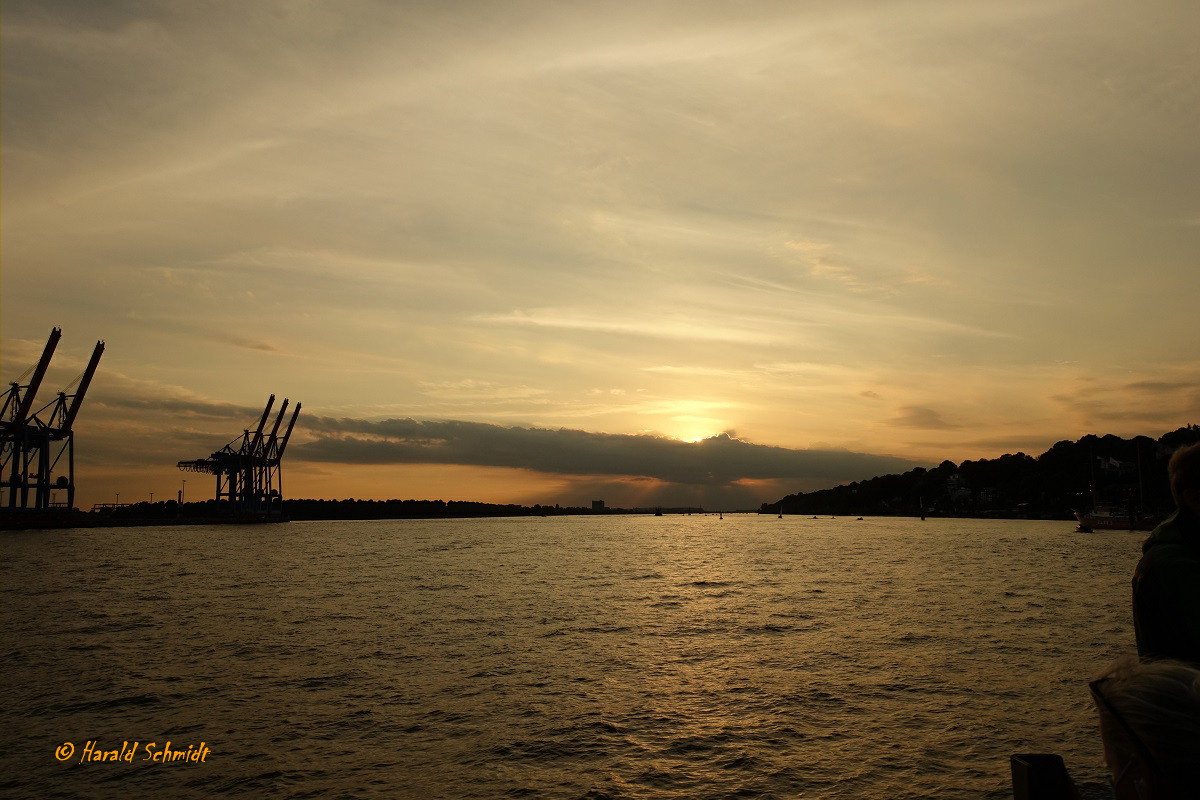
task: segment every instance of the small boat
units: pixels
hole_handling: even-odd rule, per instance
[[[1141,453],[1139,449],[1137,462],[1139,507],[1144,510],[1139,513],[1121,506],[1101,504],[1095,476],[1095,458],[1090,459],[1091,473],[1091,491],[1093,507],[1090,512],[1074,511],[1078,523],[1077,532],[1091,533],[1096,530],[1110,530],[1151,531],[1164,520],[1165,516],[1146,513],[1144,509],[1144,496],[1142,482]]]
[[[1163,521],[1163,517],[1151,514],[1136,514],[1119,506],[1096,506],[1089,512],[1076,511],[1075,515],[1078,521],[1077,531],[1088,533],[1098,530],[1150,531]]]

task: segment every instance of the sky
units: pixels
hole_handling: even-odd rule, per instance
[[[6,0],[2,18],[0,376],[6,386],[36,361],[53,325],[64,332],[43,392],[48,401],[82,369],[97,339],[107,348],[76,424],[78,504],[212,495],[205,476],[178,472],[176,461],[203,457],[256,425],[269,394],[304,404],[284,465],[285,496],[483,500],[488,502],[739,507],[916,466],[1029,452],[1089,433],[1157,434],[1200,420],[1200,49],[1200,8],[1189,0],[953,2],[906,0],[509,2]]]

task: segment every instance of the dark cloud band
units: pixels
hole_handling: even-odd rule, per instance
[[[575,430],[505,427],[478,422],[393,419],[377,422],[348,419],[315,418],[306,422],[306,430],[318,438],[293,448],[292,456],[303,460],[355,464],[446,464],[519,468],[566,475],[624,475],[650,477],[673,483],[719,485],[750,479],[826,479],[833,483],[910,469],[915,463],[897,457],[832,450],[800,450],[754,444],[723,434],[693,443],[651,435],[619,435]]]

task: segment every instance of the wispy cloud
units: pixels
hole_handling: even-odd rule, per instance
[[[642,337],[683,340],[725,342],[745,344],[763,344],[771,342],[775,338],[760,331],[733,328],[720,324],[706,324],[698,320],[666,317],[622,318],[612,315],[599,315],[594,312],[551,309],[536,309],[496,315],[478,315],[476,321],[494,324],[581,331]]]
[[[220,336],[219,339],[237,347],[271,353],[281,352],[280,348],[268,342],[236,336]]]
[[[1077,424],[1086,430],[1112,432],[1138,432],[1145,426],[1167,426],[1187,424],[1200,417],[1200,367],[1193,365],[1179,365],[1163,369],[1163,376],[1123,380],[1107,377],[1083,376],[1077,378],[1062,391],[1051,396],[1053,401],[1070,412]]]
[[[743,376],[747,373],[742,370],[697,366],[660,365],[656,366],[643,367],[641,371],[665,375],[722,378],[731,378]]]
[[[951,423],[945,420],[940,412],[931,408],[916,406],[905,406],[900,409],[900,414],[888,420],[888,423],[895,426],[908,428],[948,430],[963,427],[960,425]]]
[[[435,382],[421,382],[422,392],[431,397],[458,400],[505,400],[537,398],[546,394],[546,390],[527,386],[504,386],[489,382],[467,378],[455,381]]]

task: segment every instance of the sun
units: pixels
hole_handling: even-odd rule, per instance
[[[697,443],[718,436],[726,426],[726,421],[714,417],[701,414],[678,414],[672,417],[670,426],[666,428],[666,433],[679,441],[690,443]]]

